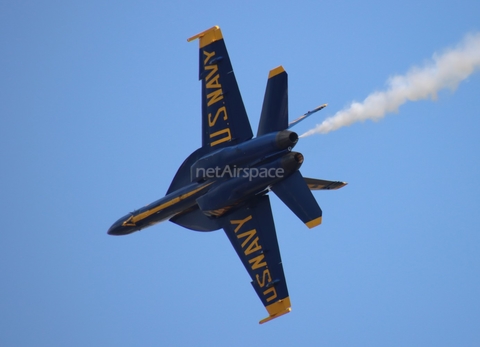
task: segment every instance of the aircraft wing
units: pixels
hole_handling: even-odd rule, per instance
[[[216,26],[188,39],[189,42],[199,38],[199,78],[202,84],[202,147],[209,147],[213,150],[243,142],[253,137],[252,131],[236,80],[220,27]]]
[[[272,213],[268,196],[265,195],[255,199],[227,216],[224,226],[224,230],[251,278],[253,287],[269,314],[267,318],[261,320],[260,324],[267,322],[291,311],[288,291],[282,265]]]
[[[331,181],[318,179],[306,178],[305,176],[304,180],[311,191],[312,190],[334,190],[339,189],[343,187],[348,184],[346,182],[336,181]]]

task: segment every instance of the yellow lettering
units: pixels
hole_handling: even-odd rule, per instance
[[[262,281],[260,281],[260,277],[257,273],[256,277],[257,283],[258,283],[260,287],[264,287],[267,283],[271,282],[271,276],[268,268],[263,271]]]
[[[234,232],[237,233],[244,224],[248,221],[252,219],[252,215],[250,215],[245,218],[246,219],[240,220],[231,220],[230,223],[234,225],[239,225],[235,228]]]
[[[205,79],[207,82],[218,70],[218,66],[216,65],[208,65],[210,66],[205,66],[205,70],[211,70]],[[217,76],[219,76],[218,74]]]
[[[211,142],[210,145],[212,147],[221,143],[226,142],[231,140],[231,136],[230,129],[228,128],[224,128],[226,129],[223,129],[214,133],[210,134],[210,139],[211,139],[224,133],[228,133],[228,135],[218,140]]]
[[[262,254],[258,256],[249,260],[249,263],[253,265],[251,266],[252,270],[255,270],[262,267],[266,267],[268,263],[264,262],[260,262],[264,259],[264,254]]]
[[[206,65],[209,59],[215,55],[215,52],[210,53],[205,51],[204,49],[203,53],[206,57],[204,59],[204,65]]]
[[[265,296],[269,293],[273,292],[273,294],[265,300],[268,302],[269,302],[277,298],[277,294],[274,285],[263,292],[264,297]]]
[[[262,249],[262,246],[258,244],[259,239],[257,236],[250,244],[245,251],[245,255],[250,255],[250,254],[260,250]]]
[[[224,120],[227,120],[228,118],[225,106],[221,106],[217,111],[213,120],[211,118],[211,113],[208,114],[208,119],[209,125],[210,127],[214,126],[221,112],[223,112],[224,116],[223,117]]]
[[[207,95],[208,103],[207,101],[207,106],[210,106],[219,101],[223,99],[223,93],[222,89],[218,89],[208,94]]]
[[[207,82],[206,87],[207,88],[211,89],[216,88],[216,89],[221,88],[221,85],[218,80],[219,80],[219,74],[216,74],[211,80]]]
[[[252,215],[250,215],[245,218],[240,220],[230,220],[230,223],[235,226],[234,232],[237,236],[237,239],[243,239],[241,246],[244,250],[244,254],[248,256],[257,251],[262,250],[262,246],[259,243],[259,238],[256,229],[252,229],[248,231],[238,234],[238,233],[248,221],[252,220]],[[267,284],[272,282],[272,279],[264,254],[261,254],[248,260],[252,271],[258,270],[264,268],[261,275],[260,273],[255,274],[255,279],[260,288],[264,288]],[[274,286],[271,286],[262,293],[268,303],[275,300],[278,296]]]
[[[256,233],[256,230],[254,229],[251,230],[241,234],[237,235],[237,238],[242,238],[247,237],[247,239],[242,243],[241,247],[244,248],[245,246],[249,241]]]

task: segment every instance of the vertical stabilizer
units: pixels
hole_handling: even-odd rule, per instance
[[[259,124],[257,136],[260,136],[271,132],[285,130],[288,126],[288,75],[282,66],[280,66],[270,71],[264,98],[264,100]]]

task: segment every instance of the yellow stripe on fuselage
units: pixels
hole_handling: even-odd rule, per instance
[[[134,216],[127,222],[131,223],[136,223],[166,208],[176,204],[181,201],[193,195],[209,186],[215,182],[211,182],[191,191],[174,198],[154,208]]]

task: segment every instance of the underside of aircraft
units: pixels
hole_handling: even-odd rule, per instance
[[[251,278],[253,287],[269,315],[259,323],[263,323],[289,312],[291,308],[268,192],[272,190],[309,229],[322,223],[322,212],[311,191],[337,189],[346,186],[345,182],[321,180],[303,177],[299,170],[304,160],[303,154],[292,151],[298,140],[298,135],[288,128],[326,106],[320,106],[292,122],[288,122],[288,79],[286,71],[281,66],[270,70],[257,133],[255,138],[244,106],[220,28],[216,26],[192,37],[187,41],[199,40],[199,78],[201,82],[202,98],[202,144],[181,165],[164,197],[121,218],[111,226],[108,233],[112,235],[126,235],[166,220],[195,231],[211,231],[223,229]]]

